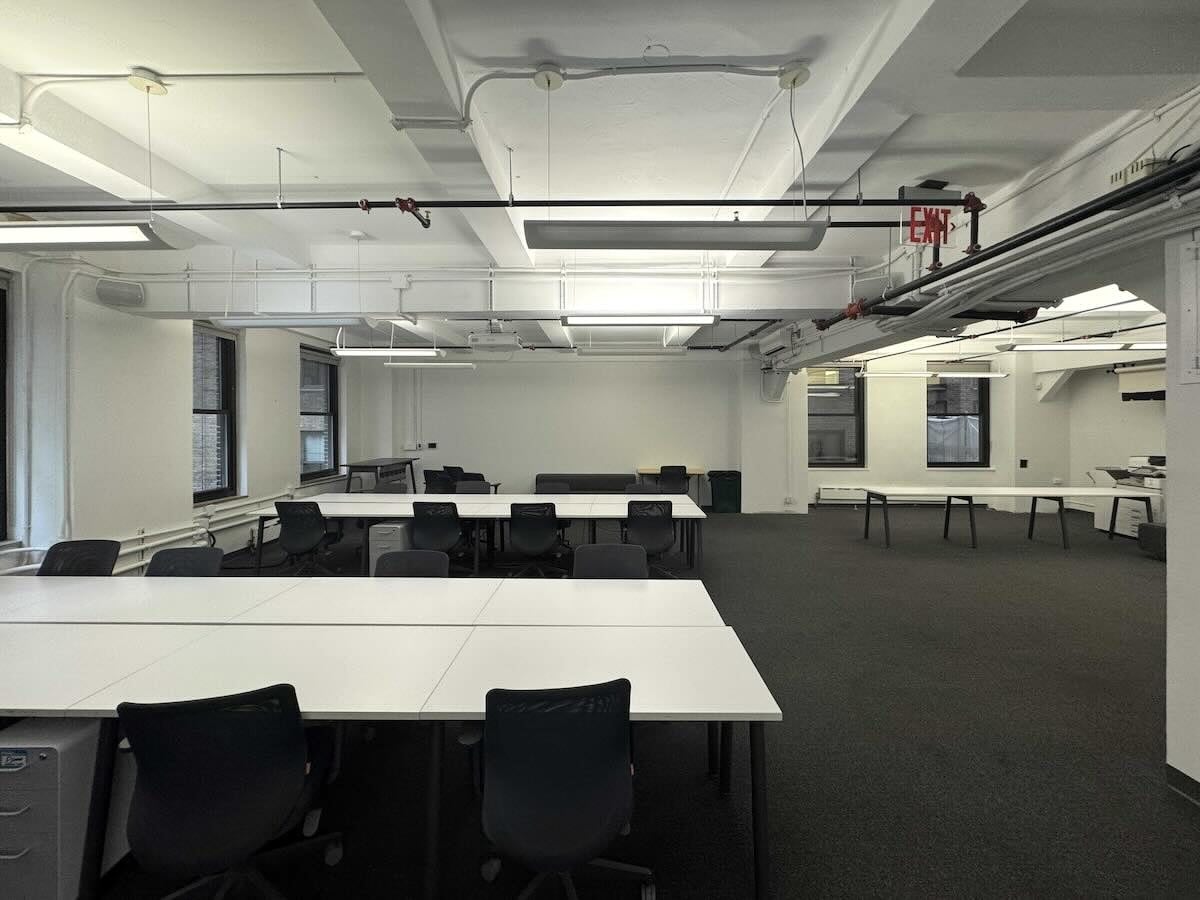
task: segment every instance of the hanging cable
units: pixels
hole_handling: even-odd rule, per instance
[[[792,86],[789,90],[789,115],[792,131],[800,157],[800,174],[803,209],[805,220],[809,218],[807,197],[806,178],[806,164],[802,145],[795,121],[794,100],[795,90]]]
[[[149,221],[153,226],[154,218],[154,200],[152,155],[150,98],[151,94],[148,86],[145,91],[146,105],[146,140],[147,162],[147,176],[149,195]]]
[[[551,150],[550,129],[551,124],[550,113],[550,91],[546,89],[546,133],[545,137],[546,141],[546,161],[545,165],[546,171],[545,183],[546,187],[546,198],[549,202],[551,198],[551,181],[550,177],[551,169],[550,154]],[[551,217],[551,208],[547,206],[546,213],[548,221]]]

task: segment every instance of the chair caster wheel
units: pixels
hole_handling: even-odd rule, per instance
[[[330,843],[325,849],[324,856],[324,862],[326,866],[333,867],[339,864],[342,860],[344,852],[342,842]]]
[[[309,838],[315,835],[319,827],[322,809],[311,809],[304,816],[302,827],[302,834],[304,838]]]
[[[656,896],[656,889],[654,883],[646,883],[641,886],[641,900],[655,900]]]
[[[500,859],[491,859],[484,862],[480,867],[480,874],[482,879],[487,883],[492,883],[499,876],[502,864]]]

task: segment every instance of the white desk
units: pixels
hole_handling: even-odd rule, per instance
[[[891,547],[888,500],[945,497],[945,508],[943,538],[948,540],[953,500],[960,500],[968,509],[972,549],[978,546],[974,512],[976,498],[1026,498],[1031,500],[1027,538],[1033,539],[1038,501],[1043,500],[1057,503],[1063,547],[1069,550],[1069,541],[1065,511],[1065,499],[1070,498],[1102,498],[1113,500],[1113,509],[1108,536],[1112,541],[1115,529],[1117,506],[1120,499],[1146,503],[1147,520],[1153,522],[1151,499],[1157,492],[1135,488],[1072,486],[980,486],[967,484],[926,486],[904,485],[883,485],[859,486],[866,493],[864,539],[869,538],[872,500],[880,503],[883,514],[885,546]]]
[[[552,580],[506,579],[492,596],[475,621],[479,625],[582,626],[724,626],[723,621],[702,582],[698,580],[625,580],[609,579],[587,580],[556,579]]]
[[[0,716],[66,716],[70,707],[88,696],[199,639],[214,630],[212,626],[168,625],[48,624],[0,624]]]
[[[113,716],[120,701],[161,702],[227,695],[278,683],[294,684],[304,718],[324,720],[416,720],[425,701],[472,630],[468,627],[438,626],[375,627],[369,626],[240,625],[214,628],[198,640],[124,678],[120,678],[71,705],[67,714],[84,717]]]
[[[0,606],[0,622],[22,622],[158,624],[222,624],[304,581],[297,578],[273,578],[222,577],[204,578],[172,577],[11,577],[0,578],[0,598],[15,601],[11,606]],[[15,603],[19,597],[26,597],[27,603]]]
[[[355,625],[472,625],[503,580],[499,578],[450,579],[446,578],[301,578],[295,587],[249,610],[233,620],[233,624]]]

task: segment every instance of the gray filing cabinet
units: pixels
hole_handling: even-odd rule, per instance
[[[371,526],[369,533],[369,574],[374,576],[377,559],[384,553],[401,550],[407,550],[412,548],[411,537],[411,522],[407,520],[400,521],[389,521]]]
[[[100,729],[98,720],[34,718],[21,720],[0,732],[0,896],[8,900],[72,900],[79,894]]]

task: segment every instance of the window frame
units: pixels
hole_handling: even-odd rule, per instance
[[[307,473],[303,472],[303,457],[302,452],[298,460],[300,468],[300,482],[304,483],[340,474],[340,420],[339,397],[340,380],[339,363],[335,356],[323,349],[301,344],[300,349],[301,370],[304,359],[329,367],[329,413],[316,413],[300,411],[300,416],[324,416],[330,420],[331,447],[331,468]],[[297,390],[299,395],[302,384],[302,378],[298,378]]]
[[[980,460],[971,462],[931,462],[929,458],[929,436],[928,421],[931,415],[928,411],[928,392],[935,386],[926,385],[926,469],[953,469],[972,468],[985,469],[991,467],[990,400],[990,378],[983,377],[975,379],[979,384],[979,407],[978,416],[980,423]],[[958,413],[936,416],[940,418],[967,418],[976,414],[968,413]]]
[[[810,422],[813,417],[829,417],[854,418],[857,437],[856,456],[853,462],[833,462],[808,458],[808,469],[863,469],[867,468],[866,455],[867,438],[866,421],[866,399],[867,379],[852,376],[852,381],[855,399],[855,407],[853,413],[812,412],[812,399],[806,397],[807,405],[807,416]],[[823,369],[837,368],[848,371],[858,371],[849,367],[822,366]],[[809,383],[808,388],[814,387]]]
[[[200,504],[238,495],[239,474],[238,469],[238,428],[237,359],[238,349],[236,336],[211,326],[199,323],[193,323],[193,333],[199,331],[219,340],[219,365],[221,408],[192,408],[192,415],[223,415],[227,417],[228,428],[226,446],[228,456],[226,460],[227,486],[203,491],[193,491],[193,504]],[[193,387],[197,375],[193,369]]]

